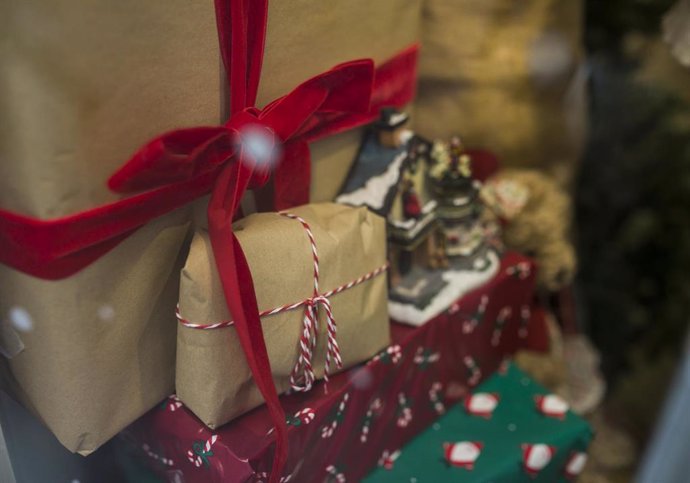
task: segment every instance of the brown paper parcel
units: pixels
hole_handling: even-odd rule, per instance
[[[222,123],[228,94],[223,92],[213,2],[118,0],[27,0],[0,3],[0,43],[0,155],[0,207],[45,219],[61,217],[117,199],[105,186],[108,177],[147,140],[170,129]],[[0,319],[10,328],[11,314],[28,315],[32,330],[15,335],[2,330],[13,358],[7,361],[17,394],[70,450],[87,455],[173,391],[175,359],[175,305],[178,299],[180,266],[175,265],[183,247],[190,218],[186,207],[147,225],[83,271],[62,281],[43,281],[0,266]],[[419,39],[420,0],[336,0],[325,2],[309,0],[271,0],[258,105],[263,105],[340,62],[371,56],[378,64]],[[359,131],[351,131],[319,141],[312,146],[313,168],[312,201],[332,200],[343,181],[359,144]]]
[[[207,426],[214,428],[261,404],[263,399],[252,377],[234,327],[205,330],[192,328],[179,324],[178,329],[177,374],[176,379],[178,396]],[[235,224],[235,231],[250,266],[260,312],[311,298],[313,294],[313,260],[308,237],[300,222],[273,213],[251,215]],[[357,279],[386,264],[385,223],[383,219],[365,209],[327,203],[307,205],[288,211],[305,219],[314,233],[320,264],[320,293],[327,292]],[[337,323],[337,338],[345,368],[366,360],[390,343],[389,320],[387,310],[387,281],[385,272],[330,297],[334,317]],[[200,231],[195,235],[182,276],[180,291],[180,313],[183,318],[197,325],[231,320],[214,262],[210,241],[206,231]],[[263,317],[262,324],[275,383],[280,394],[290,388],[289,377],[298,358],[304,306],[293,310]],[[323,377],[327,336],[324,309],[319,308],[319,332],[313,365],[317,378]]]

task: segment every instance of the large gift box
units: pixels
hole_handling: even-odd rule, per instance
[[[7,360],[13,392],[25,402],[70,450],[87,455],[174,390],[176,303],[185,241],[189,235],[191,203],[213,189],[218,200],[229,190],[239,199],[247,188],[267,182],[252,166],[256,156],[240,149],[243,126],[259,124],[284,143],[283,173],[275,179],[276,200],[291,205],[285,197],[285,183],[291,172],[300,203],[306,203],[310,184],[309,141],[314,155],[312,199],[332,199],[356,149],[358,132],[343,132],[374,118],[382,104],[408,104],[414,91],[414,50],[394,57],[417,40],[420,0],[342,1],[272,0],[268,8],[263,1],[219,0],[215,2],[111,2],[104,0],[42,2],[32,0],[2,5],[4,19],[0,106],[0,208],[0,267],[2,327],[0,345]],[[231,219],[238,208],[231,203],[215,208],[217,231],[223,230],[221,219]],[[350,62],[328,72],[333,65],[359,58],[372,58],[378,71],[369,62]],[[288,96],[270,104],[270,112],[258,109],[300,86]],[[234,175],[245,184],[229,188]]]
[[[250,215],[237,222],[235,229],[251,270],[259,308],[274,381],[279,394],[289,389],[309,391],[315,380],[333,374],[371,357],[390,343],[387,297],[385,220],[363,207],[355,208],[329,203],[303,205],[282,213],[263,213]],[[176,389],[179,397],[207,426],[214,428],[263,403],[262,395],[254,383],[224,299],[219,278],[214,268],[211,245],[207,231],[201,230],[195,235],[181,278],[177,351]]]
[[[331,481],[360,481],[384,454],[401,447],[470,393],[474,387],[498,368],[505,356],[543,337],[543,321],[532,307],[534,292],[534,264],[514,252],[504,256],[498,273],[488,284],[464,296],[439,316],[418,328],[392,323],[392,344],[365,364],[333,377],[326,388],[320,383],[309,393],[296,393],[280,398],[286,415],[290,448],[288,460],[281,481],[318,482]],[[202,482],[265,482],[273,460],[273,429],[266,407],[261,407],[219,428],[209,429],[186,408],[176,396],[171,396],[129,428],[123,436],[150,467],[169,481]]]
[[[379,467],[364,479],[365,483],[405,482],[430,483],[442,482],[547,483],[575,481],[584,469],[587,459],[587,449],[592,437],[592,431],[588,423],[570,411],[567,403],[558,396],[549,393],[512,364],[506,364],[499,372],[471,392],[461,404],[453,405],[442,418],[404,447],[391,449],[379,462]]]

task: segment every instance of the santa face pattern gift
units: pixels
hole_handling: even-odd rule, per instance
[[[390,343],[387,297],[385,220],[365,209],[325,203],[305,205],[285,212],[253,214],[237,222],[234,229],[251,271],[274,380],[278,392],[309,390],[317,380],[370,358]],[[179,398],[209,427],[216,427],[263,403],[263,398],[254,383],[224,299],[220,281],[216,272],[208,233],[198,230],[192,243],[189,256],[181,276],[176,384]]]

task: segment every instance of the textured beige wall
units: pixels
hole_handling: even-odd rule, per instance
[[[459,132],[468,145],[488,147],[499,154],[504,164],[512,166],[528,166],[546,170],[565,183],[570,179],[582,147],[585,133],[585,75],[581,42],[582,10],[581,0],[426,0],[423,11],[422,35],[423,43],[418,101],[416,107],[416,127],[424,135],[446,137]]]

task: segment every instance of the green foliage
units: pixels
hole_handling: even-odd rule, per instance
[[[636,63],[610,52],[592,55],[591,114],[591,138],[580,172],[576,202],[579,239],[580,272],[579,279],[588,313],[592,338],[602,350],[606,371],[610,378],[621,373],[632,350],[641,351],[650,361],[666,352],[677,352],[684,340],[690,314],[690,107],[672,94],[650,86],[637,84],[632,79]]]

